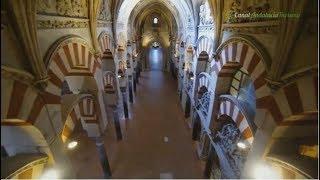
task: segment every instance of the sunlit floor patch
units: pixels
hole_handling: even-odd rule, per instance
[[[164,138],[164,142],[168,142],[169,140],[169,139],[166,135]]]
[[[160,173],[160,179],[173,179],[173,177],[172,173]]]

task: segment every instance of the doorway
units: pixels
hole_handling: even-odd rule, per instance
[[[150,70],[153,71],[162,71],[164,66],[163,59],[163,50],[161,46],[157,43],[156,42],[150,47],[149,52],[149,62]]]

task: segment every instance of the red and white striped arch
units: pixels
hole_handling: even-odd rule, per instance
[[[198,78],[198,84],[199,82],[197,89],[198,92],[202,86],[203,88],[203,86],[207,88],[208,91],[213,91],[213,81],[209,74],[203,72],[199,74],[197,78]]]
[[[113,40],[111,36],[107,34],[108,33],[104,31],[104,32],[101,33],[98,38],[99,43],[100,47],[102,53],[106,51],[106,50],[110,50],[113,55],[114,51]]]
[[[222,69],[228,70],[228,69],[232,70],[237,66],[244,68],[249,74],[255,88],[256,100],[256,111],[269,111],[271,114],[274,121],[279,124],[284,123],[281,121],[287,121],[288,124],[294,124],[294,121],[288,122],[287,120],[307,119],[305,118],[314,119],[318,110],[317,103],[314,97],[317,97],[317,84],[318,76],[305,76],[281,88],[272,94],[270,89],[267,85],[267,81],[265,80],[267,72],[266,69],[266,63],[268,60],[263,59],[262,54],[264,52],[259,51],[250,41],[243,38],[231,38],[220,46],[217,51],[220,58],[219,60],[212,64],[212,73],[218,76],[222,73],[229,74]],[[296,124],[302,123],[300,122]]]
[[[1,108],[1,119],[19,119],[24,120],[32,124],[36,121],[40,114],[43,118],[47,118],[47,114],[44,107],[45,103],[52,104],[60,104],[60,97],[47,92],[38,93],[32,86],[23,82],[7,78],[2,78],[2,86],[6,88],[2,91]]]
[[[105,92],[110,93],[112,92],[112,94],[115,93],[116,89],[116,78],[114,73],[110,71],[106,71],[105,73],[104,71],[104,77],[103,75],[104,80],[103,83],[104,81]]]
[[[200,37],[197,43],[196,57],[198,58],[200,54],[200,53],[204,51],[205,52],[209,55],[209,59],[211,59],[213,52],[213,40],[210,38],[203,36],[201,37]]]
[[[318,76],[315,74],[301,77],[295,81],[286,85],[275,92],[271,98],[269,98],[269,108],[271,113],[278,124],[285,125],[307,125],[314,124],[314,125],[318,123],[318,101],[317,103],[318,95]]]
[[[234,102],[231,101],[227,99],[222,99],[220,102],[220,108],[218,116],[225,115],[223,114],[227,115],[232,118],[232,119],[236,124],[242,136],[245,140],[251,144],[252,144],[254,137],[253,139],[253,134],[248,123],[248,121],[247,119]]]
[[[63,80],[64,82],[64,77],[69,76],[95,76],[96,72],[101,69],[101,60],[94,56],[94,52],[84,40],[80,38],[76,37],[71,37],[73,38],[62,39],[57,46],[53,46],[53,50],[48,59],[49,64],[48,67],[48,74],[50,78],[46,91],[54,95],[59,96],[61,95],[61,89]]]
[[[71,37],[67,36],[57,41],[51,48],[47,57],[48,67],[48,74],[50,78],[48,82],[48,86],[46,87],[45,92],[41,93],[41,96],[36,97],[32,96],[28,97],[33,99],[28,99],[29,103],[33,104],[29,117],[27,120],[31,123],[37,122],[39,118],[39,120],[45,118],[46,114],[45,105],[60,112],[61,100],[61,90],[63,82],[66,76],[89,76],[96,77],[101,70],[101,61],[94,56],[93,51],[87,43],[82,39],[78,37]]]
[[[81,117],[84,118],[85,122],[93,123],[97,123],[96,111],[96,107],[93,98],[87,97],[88,98],[83,98],[79,103],[79,108]]]
[[[253,83],[255,88],[256,98],[256,108],[263,110],[268,110],[268,103],[271,96],[271,89],[267,86],[267,82],[265,79],[267,73],[265,64],[261,54],[259,50],[253,46],[251,42],[243,38],[233,37],[224,43],[218,48],[217,53],[220,58],[216,62],[212,63],[211,69],[213,74],[220,76],[220,73],[226,73],[221,70],[225,69],[228,70],[227,66],[230,66],[230,70],[234,71],[235,67],[233,66],[241,67],[248,72]],[[233,73],[229,73],[230,75]]]
[[[82,127],[88,132],[88,135],[99,136],[100,134],[99,128],[99,124],[97,119],[96,106],[95,102],[92,96],[88,96],[81,98],[78,103],[75,104],[68,116],[62,131],[61,135],[64,142],[69,138],[73,131],[75,127],[76,123],[82,123]]]

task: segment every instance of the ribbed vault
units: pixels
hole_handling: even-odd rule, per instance
[[[192,11],[188,5],[186,1],[176,1],[154,0],[147,1],[137,0],[132,0],[128,1],[124,1],[120,6],[118,14],[122,14],[116,19],[116,33],[118,38],[121,33],[123,37],[119,41],[118,39],[118,44],[124,44],[123,40],[129,40],[132,36],[136,36],[135,31],[139,25],[143,24],[145,17],[155,12],[162,14],[165,19],[169,22],[169,28],[172,33],[173,27],[177,35],[178,34],[183,34],[187,25],[187,18],[191,13]]]

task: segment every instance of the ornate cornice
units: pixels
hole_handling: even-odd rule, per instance
[[[30,73],[25,71],[10,67],[2,65],[1,66],[1,73],[2,77],[16,80],[21,82],[24,83],[31,85],[34,83],[34,76]]]
[[[296,81],[300,78],[309,75],[317,75],[318,71],[318,67],[316,66],[311,66],[313,67],[309,67],[292,72],[288,73],[284,75],[278,80],[274,80],[269,77],[265,78],[269,87],[273,90],[275,91],[291,83]]]
[[[224,31],[237,33],[241,33],[258,34],[277,34],[275,33],[279,32],[279,28],[275,27],[269,27],[265,26],[267,27],[227,27],[222,30]]]
[[[310,67],[309,67],[292,72],[288,73],[284,75],[278,80],[273,80],[270,78],[265,78],[268,84],[273,90],[277,90],[282,87],[287,85],[297,80],[302,77],[309,75],[317,75],[318,71],[318,67],[316,66],[312,66]]]
[[[242,33],[259,34],[275,34],[279,32],[279,21],[267,21],[265,22],[257,22],[241,23],[227,24],[223,24],[222,27],[223,31],[238,33]]]
[[[47,85],[48,80],[50,79],[49,77],[45,77],[45,78],[39,80],[35,80],[35,77],[30,73],[23,70],[21,70],[14,68],[2,65],[1,66],[1,73],[2,77],[15,80],[28,85],[31,86],[35,87],[39,90],[44,90]]]
[[[37,23],[37,28],[40,29],[50,29],[67,28],[85,28],[89,27],[89,22],[87,21],[83,21],[65,20],[38,20]]]

